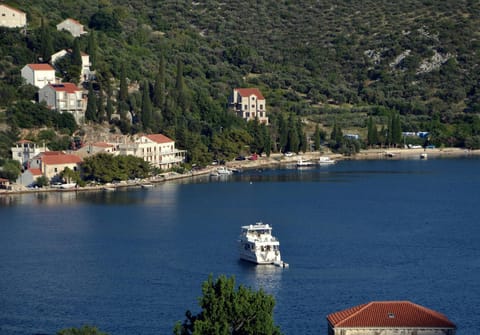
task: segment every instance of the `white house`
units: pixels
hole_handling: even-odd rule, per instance
[[[27,23],[26,17],[26,13],[12,7],[0,3],[0,26],[5,27],[12,28],[16,28],[25,27]]]
[[[48,107],[56,110],[62,113],[71,113],[74,117],[77,123],[79,124],[83,123],[86,109],[86,105],[82,90],[72,83],[62,83],[60,84],[50,84],[39,90],[39,102],[45,101]]]
[[[258,118],[259,122],[262,123],[268,124],[268,119],[266,111],[266,101],[259,89],[255,88],[235,88],[231,97],[230,104],[231,107],[238,116],[248,121]]]
[[[142,159],[156,167],[163,169],[167,169],[179,164],[185,160],[185,150],[179,150],[175,148],[175,142],[171,139],[161,134],[153,134],[151,135],[144,135],[139,137],[132,143],[120,144],[118,149],[120,155],[131,155],[142,158]]]
[[[15,183],[25,186],[31,186],[36,183],[37,178],[41,177],[43,175],[41,170],[38,168],[31,168],[22,172],[22,173],[18,178]]]
[[[374,301],[366,304],[360,305],[327,315],[328,327],[328,335],[455,335],[456,327],[445,315],[435,311],[408,301]]]
[[[61,23],[57,24],[57,30],[62,31],[60,30],[65,30],[71,33],[74,37],[78,37],[88,32],[84,31],[84,26],[76,20],[71,18],[68,18],[61,22]]]
[[[81,75],[80,81],[85,81],[89,79],[91,74],[90,67],[90,60],[89,55],[83,52],[81,52],[81,56],[82,62],[81,72],[80,77]],[[51,55],[51,63],[54,67],[56,61],[62,58],[66,55],[71,54],[72,50],[68,49],[63,49]]]
[[[25,79],[27,83],[35,86],[41,89],[46,85],[55,83],[55,70],[51,65],[47,64],[26,64],[21,70],[21,76]]]
[[[12,159],[19,161],[22,166],[26,165],[30,159],[39,154],[48,150],[45,146],[40,147],[35,143],[31,141],[27,140],[21,140],[16,142],[14,147],[11,148],[12,154]]]

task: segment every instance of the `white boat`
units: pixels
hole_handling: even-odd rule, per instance
[[[153,188],[154,186],[153,184],[149,183],[143,183],[145,184],[141,184],[141,188],[147,189],[149,188]]]
[[[309,160],[305,160],[302,158],[301,158],[297,160],[296,166],[299,167],[309,167],[314,165],[314,163],[313,162]]]
[[[319,165],[328,165],[335,164],[336,162],[336,161],[327,156],[320,156],[319,161]]]
[[[241,259],[252,262],[256,264],[273,264],[282,267],[288,267],[288,264],[282,261],[279,247],[280,245],[279,240],[272,235],[272,227],[261,222],[257,222],[256,224],[243,226],[241,228],[241,234],[239,238],[239,251]]]
[[[231,175],[233,172],[227,168],[223,166],[217,169],[217,173],[220,175]]]
[[[426,153],[421,153],[420,155],[420,159],[427,159],[428,158],[428,154]]]

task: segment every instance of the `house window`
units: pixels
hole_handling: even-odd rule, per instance
[[[251,105],[252,109],[255,108],[255,105],[253,104]]]
[[[247,110],[248,109],[248,105],[244,105],[244,109]]]
[[[250,113],[248,112],[245,114],[247,118],[250,116]]]
[[[263,110],[263,105],[261,103],[259,106],[260,111],[261,110]]]
[[[77,166],[73,167],[73,171],[77,171],[77,167],[75,167]]]
[[[251,98],[253,102],[255,99],[255,97],[253,96]]]
[[[57,168],[54,168],[54,171],[55,173],[58,172]]]

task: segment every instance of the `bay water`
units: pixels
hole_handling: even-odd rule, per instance
[[[184,320],[185,311],[199,312],[198,299],[201,295],[201,285],[211,275],[235,276],[236,284],[264,290],[276,298],[274,318],[284,334],[327,334],[326,316],[330,313],[375,300],[408,300],[443,313],[458,326],[457,335],[478,334],[480,295],[480,159],[468,157],[455,159],[342,161],[333,166],[299,169],[293,167],[253,170],[226,177],[202,177],[159,184],[150,189],[124,189],[113,192],[44,193],[0,196],[0,335],[54,334],[60,329],[91,324],[112,335],[141,334],[171,334],[175,322]],[[240,227],[259,221],[270,224],[281,243],[282,258],[291,266],[287,269],[270,266],[257,266],[238,260],[237,243]]]

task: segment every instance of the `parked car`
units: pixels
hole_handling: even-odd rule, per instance
[[[247,159],[245,157],[240,155],[241,156],[236,157],[235,160],[238,161],[243,161]]]
[[[285,155],[283,156],[288,157],[292,157],[294,154],[291,152],[287,152],[283,154]]]

